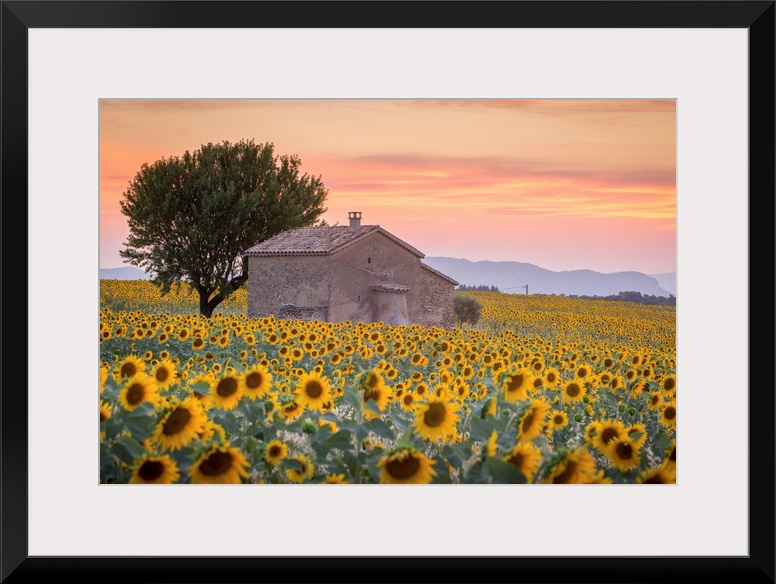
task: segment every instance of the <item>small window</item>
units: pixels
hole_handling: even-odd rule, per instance
[[[368,260],[368,264],[371,264],[371,257],[369,257]]]

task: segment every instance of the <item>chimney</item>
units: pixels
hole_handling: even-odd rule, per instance
[[[361,226],[361,218],[362,212],[349,212],[349,226],[351,231],[358,230]]]

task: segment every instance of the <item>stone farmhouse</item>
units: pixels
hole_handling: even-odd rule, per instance
[[[349,212],[349,226],[320,226],[299,228],[285,231],[246,250],[243,255],[248,268],[247,316],[262,317],[272,314],[279,318],[295,318],[303,320],[381,322],[392,325],[416,324],[449,328],[453,326],[454,318],[453,300],[456,281],[421,262],[424,254],[378,225],[361,225],[361,212]]]

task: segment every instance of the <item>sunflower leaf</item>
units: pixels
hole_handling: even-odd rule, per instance
[[[373,419],[365,422],[363,425],[368,431],[376,434],[377,436],[391,440],[395,439],[395,432],[383,419]]]
[[[381,414],[382,410],[379,407],[378,403],[372,399],[366,401],[366,402],[362,404],[363,409],[364,409],[377,414]]]
[[[527,481],[525,476],[517,466],[494,457],[487,457],[485,461],[485,465],[494,483],[505,484],[525,484]]]
[[[655,448],[659,451],[664,451],[668,450],[671,446],[672,442],[668,435],[665,431],[661,431],[655,436],[654,440],[654,444]]]
[[[348,447],[352,444],[352,433],[347,430],[340,430],[329,437],[324,443],[327,448],[337,448],[342,449]]]
[[[141,418],[146,417],[155,412],[154,406],[149,402],[144,402],[131,411],[127,412],[126,416],[129,420],[129,418]]]
[[[490,419],[484,419],[477,417],[472,417],[470,421],[471,422],[470,429],[470,436],[472,440],[479,441],[487,441],[490,437],[493,431],[497,429],[497,425]]]
[[[123,445],[131,455],[133,459],[138,459],[142,457],[146,452],[146,448],[142,444],[132,437],[127,437],[122,438],[122,443]]]
[[[141,417],[131,417],[127,416],[125,420],[125,427],[131,434],[134,439],[141,441],[146,440],[152,433],[156,424],[156,416],[148,416]]]

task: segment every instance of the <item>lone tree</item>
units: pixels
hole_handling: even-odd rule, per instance
[[[475,325],[481,319],[482,303],[474,297],[466,295],[459,295],[457,293],[454,297],[454,319],[461,325],[466,324]]]
[[[130,233],[120,253],[122,258],[154,275],[152,280],[166,295],[173,285],[185,281],[199,293],[199,313],[209,318],[220,303],[246,282],[248,265],[241,256],[244,250],[285,230],[315,224],[326,210],[323,205],[328,194],[320,178],[300,173],[301,160],[295,155],[274,155],[274,145],[242,140],[237,143],[206,144],[193,152],[143,164],[123,195],[121,211],[127,217]]]

